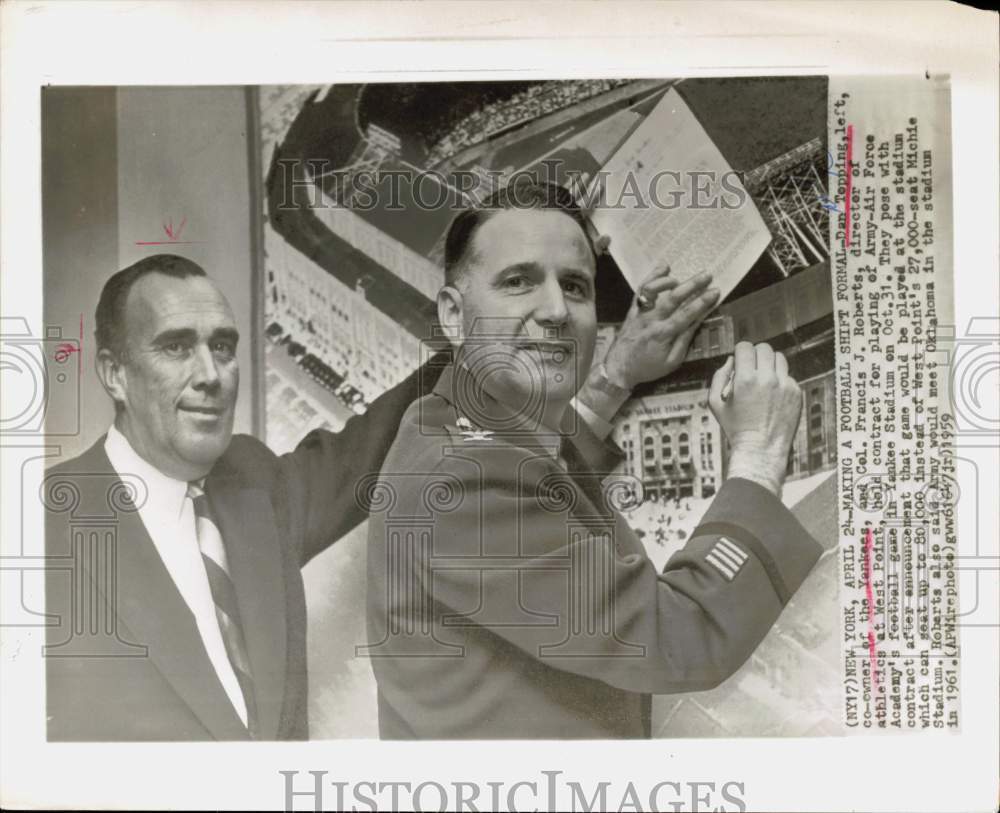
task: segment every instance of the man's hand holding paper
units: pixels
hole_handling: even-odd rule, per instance
[[[632,390],[638,384],[659,379],[673,372],[685,358],[691,339],[704,318],[719,301],[720,289],[709,286],[714,277],[707,272],[683,282],[673,279],[668,265],[656,271],[643,282],[638,290],[653,302],[649,310],[641,310],[634,300],[620,333],[605,358],[609,379],[617,386]]]
[[[672,276],[670,266],[662,266],[642,282],[639,291],[653,304],[647,310],[640,309],[637,296],[633,302],[619,333],[600,366],[595,367],[580,394],[580,398],[592,412],[605,421],[610,421],[637,384],[660,379],[670,374],[683,362],[694,334],[705,317],[719,301],[720,290],[710,286],[713,278],[709,272],[680,283]],[[602,237],[605,247],[609,241]]]

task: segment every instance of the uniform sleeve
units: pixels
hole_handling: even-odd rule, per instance
[[[699,540],[711,542],[710,551],[724,552],[728,547],[750,552],[765,570],[775,594],[784,605],[809,573],[822,552],[821,548],[777,497],[759,484],[742,478],[729,478],[692,534],[692,542]]]
[[[550,666],[600,680],[626,690],[656,694],[714,688],[739,668],[772,626],[787,601],[819,556],[820,547],[775,497],[749,481],[728,481],[718,494],[698,531],[658,574],[622,518],[595,508],[574,481],[551,462],[503,451],[493,455],[477,450],[446,459],[424,483],[425,495],[450,495],[420,503],[433,511],[420,524],[433,530],[430,545],[387,545],[391,573],[408,572],[430,600],[422,606],[438,608],[436,622],[446,629],[472,625],[487,629]],[[403,521],[385,529],[399,541],[419,537],[420,530]]]
[[[363,502],[356,495],[357,485],[370,475],[378,473],[395,437],[403,414],[414,401],[432,390],[448,360],[447,354],[438,354],[406,379],[373,402],[365,413],[351,417],[340,432],[334,433],[317,429],[307,435],[294,450],[280,458],[279,482],[283,501],[292,523],[300,529],[300,565],[305,564],[367,518]]]

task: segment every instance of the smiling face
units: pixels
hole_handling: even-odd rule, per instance
[[[216,286],[206,277],[175,278],[153,272],[137,280],[129,292],[125,307],[125,357],[110,363],[105,355],[105,385],[121,405],[116,424],[138,454],[165,474],[187,482],[205,476],[230,443],[239,376],[236,354],[238,335],[231,307]]]
[[[563,212],[551,209],[509,209],[492,216],[475,232],[457,289],[445,289],[439,299],[439,317],[443,325],[451,326],[455,343],[462,346],[462,357],[484,387],[497,399],[519,409],[540,402],[543,422],[555,429],[562,413],[583,382],[592,362],[597,330],[594,281],[595,264],[588,240],[577,223]]]

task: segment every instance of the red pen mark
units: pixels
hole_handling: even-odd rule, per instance
[[[864,561],[865,584],[867,603],[868,640],[869,655],[872,673],[873,689],[878,690],[879,680],[876,657],[876,644],[874,628],[874,600],[872,580],[872,561],[873,539],[872,529],[870,527],[865,529]]]
[[[54,360],[58,363],[62,364],[74,353],[79,353],[81,349],[70,342],[63,342],[57,346],[54,355]]]
[[[849,247],[851,234],[851,202],[853,181],[852,176],[853,136],[853,125],[848,125],[846,135],[846,169],[845,202],[844,208],[845,214],[845,227],[844,246],[845,250]]]
[[[184,217],[178,227],[176,233],[174,231],[172,217],[168,223],[163,224],[163,227],[170,241],[175,241],[179,240],[181,232],[186,224],[186,217]]]
[[[198,241],[184,241],[180,240],[181,233],[186,223],[186,218],[185,216],[175,230],[172,218],[169,221],[162,224],[164,231],[169,239],[165,241],[136,241],[135,245],[147,246],[158,245],[181,244],[192,244]]]
[[[82,370],[82,354],[83,332],[83,316],[81,313],[80,318],[80,336],[79,343],[75,344],[71,341],[65,341],[61,342],[57,345],[53,354],[54,361],[60,364],[65,363],[74,353],[78,354],[78,371]]]

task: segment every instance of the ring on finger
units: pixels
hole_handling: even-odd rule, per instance
[[[649,311],[655,306],[656,300],[656,295],[649,295],[642,290],[641,289],[636,298],[636,304],[639,310],[644,311]]]

